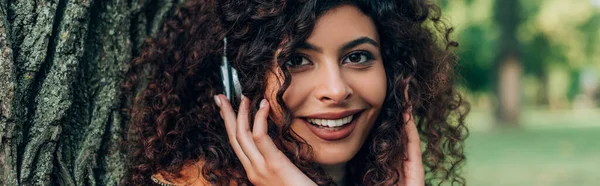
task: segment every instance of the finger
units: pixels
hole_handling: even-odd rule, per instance
[[[272,160],[281,153],[268,134],[268,120],[267,122],[270,107],[268,102],[264,98],[260,104],[260,108],[255,116],[254,125],[252,133],[253,139],[258,149],[263,156],[265,160]]]
[[[404,162],[404,178],[406,186],[420,186],[424,185],[424,170],[422,162],[422,157],[419,134],[415,124],[414,119],[412,112],[412,106],[409,102],[407,110],[403,114],[405,124],[405,128],[407,135],[408,139],[407,150],[408,160]],[[409,101],[408,90],[408,85],[404,89],[405,100]],[[407,81],[410,81],[410,76]]]
[[[412,112],[412,105],[409,101],[409,94],[408,92],[409,88],[408,83],[404,89],[404,93],[405,99],[408,103],[408,107],[404,113],[403,114],[404,121],[405,125],[405,129],[408,136],[408,151],[409,161],[414,160],[418,160],[417,164],[418,163],[422,165],[421,160],[420,138],[416,126]],[[406,81],[409,82],[412,77],[408,77]]]
[[[408,92],[409,88],[408,83],[404,89],[404,93],[405,99],[408,103],[408,107],[403,114],[404,121],[405,125],[405,129],[408,136],[408,151],[409,161],[414,160],[418,160],[418,163],[421,164],[421,158],[420,139],[416,125],[414,122],[414,118],[412,112],[412,105],[409,101],[409,94]],[[408,77],[406,81],[409,82],[412,77]]]
[[[420,139],[412,114],[405,113],[405,118],[408,118],[405,127],[408,136],[408,140],[407,149],[408,160],[404,162],[404,172],[406,184],[408,186],[419,186],[424,185],[424,171],[422,161],[422,155],[420,145]]]
[[[223,118],[228,136],[233,149],[237,156],[240,160],[245,169],[252,168],[249,160],[244,153],[237,141],[236,136],[236,124],[237,120],[234,112],[230,103],[226,97],[220,94],[214,97],[217,104],[221,109],[220,113],[222,118]]]
[[[405,113],[406,122],[405,129],[408,136],[408,147],[407,149],[408,159],[405,163],[407,171],[413,176],[418,176],[423,174],[422,170],[423,164],[421,156],[421,140],[414,119],[410,113]],[[407,173],[407,177],[409,176]]]
[[[215,97],[216,102],[219,103],[220,101],[220,113],[222,118],[223,118],[228,136],[230,140],[235,138],[236,126],[237,118],[235,113],[228,99],[222,95],[220,94]]]
[[[263,156],[265,160],[265,164],[270,170],[275,172],[278,176],[284,176],[293,181],[290,183],[295,183],[299,185],[302,183],[313,183],[312,180],[302,173],[277,147],[272,140],[268,134],[268,117],[270,106],[267,100],[263,99],[260,104],[260,108],[257,113],[254,120],[254,124],[252,134],[253,138],[258,149]]]
[[[264,165],[264,157],[257,148],[252,138],[252,133],[250,129],[248,118],[249,112],[249,99],[242,95],[242,100],[240,104],[240,107],[238,111],[237,122],[236,137],[239,144],[241,148],[244,153],[248,158],[254,167]]]

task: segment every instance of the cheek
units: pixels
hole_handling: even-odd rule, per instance
[[[382,106],[386,96],[387,90],[387,82],[385,72],[382,68],[382,72],[378,73],[376,77],[374,77],[376,82],[373,82],[372,86],[365,90],[370,92],[368,93],[375,95],[373,99],[372,99],[368,101],[372,101],[372,103],[376,103],[377,107],[381,107]]]
[[[292,113],[304,103],[306,99],[310,92],[309,84],[305,84],[313,81],[308,80],[304,80],[302,76],[294,76],[294,77],[290,85],[287,89],[283,96],[283,100]],[[265,94],[266,98],[269,102],[271,107],[271,111],[270,116],[277,125],[281,126],[283,122],[283,110],[277,102],[277,93],[282,83],[273,77],[268,80],[267,88]]]
[[[348,76],[349,77],[353,77],[348,79],[349,83],[351,82],[354,86],[353,85],[353,90],[357,96],[359,96],[363,101],[367,103],[371,106],[375,108],[380,108],[383,104],[386,95],[387,85],[385,72],[382,67],[378,67],[372,71],[360,75]]]

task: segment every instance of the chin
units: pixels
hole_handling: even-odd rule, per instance
[[[356,154],[358,150],[358,149],[350,151],[347,147],[346,149],[331,149],[323,150],[321,149],[317,150],[315,149],[315,157],[314,161],[319,164],[326,165],[335,165],[344,164],[350,161]],[[312,147],[315,148],[314,146]]]

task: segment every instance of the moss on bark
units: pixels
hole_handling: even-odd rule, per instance
[[[120,100],[119,86],[127,69],[127,63],[137,55],[144,39],[156,32],[160,24],[174,9],[181,1],[137,0],[41,0],[12,1],[0,1],[0,185],[116,185],[124,172],[123,162],[125,157],[118,150],[126,121],[119,110]]]

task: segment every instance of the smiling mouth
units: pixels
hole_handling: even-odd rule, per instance
[[[358,111],[354,110],[356,111],[351,111],[352,115],[340,114],[336,114],[339,116],[347,115],[342,118],[331,117],[331,115],[317,115],[313,116],[314,118],[303,118],[305,122],[304,122],[308,127],[312,133],[321,139],[327,141],[336,141],[344,139],[351,135],[353,132],[361,115],[362,111]],[[317,117],[324,117],[322,118],[316,118]],[[328,119],[322,119],[326,117]]]
[[[353,120],[354,116],[355,115],[351,115],[346,117],[337,119],[327,119],[309,118],[305,118],[306,121],[312,125],[319,127],[328,128],[339,128],[344,126],[348,124]]]

